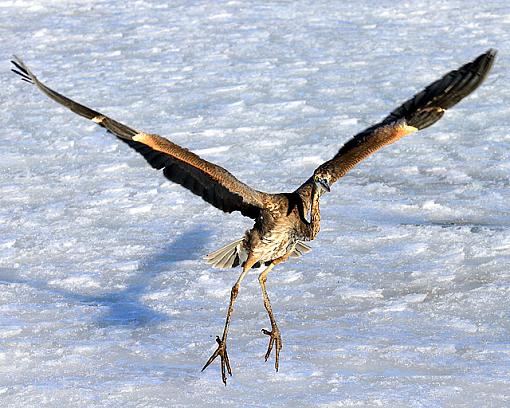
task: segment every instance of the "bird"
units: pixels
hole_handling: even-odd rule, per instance
[[[288,260],[308,253],[310,249],[306,242],[314,240],[319,232],[321,219],[320,200],[322,195],[331,191],[331,186],[359,163],[380,149],[406,136],[433,125],[453,106],[480,86],[493,66],[497,53],[496,49],[489,49],[478,57],[436,80],[395,109],[380,122],[360,132],[346,142],[333,157],[316,168],[311,176],[293,191],[277,193],[259,191],[242,182],[225,169],[204,159],[164,137],[135,129],[117,121],[104,114],[89,108],[51,89],[38,79],[20,58],[13,56],[14,72],[24,81],[34,85],[51,99],[102,127],[143,156],[152,168],[162,171],[166,178],[182,186],[223,212],[227,213],[238,212],[254,220],[254,225],[239,239],[204,257],[213,267],[224,268],[241,267],[241,272],[232,288],[222,335],[216,337],[217,347],[203,367],[202,372],[219,357],[222,383],[227,384],[227,373],[232,377],[232,370],[227,351],[227,338],[235,303],[242,281],[252,268],[264,267],[258,278],[262,293],[263,302],[272,329],[261,331],[270,338],[264,358],[267,362],[274,348],[274,368],[278,371],[283,343],[266,288],[267,276],[274,267]]]

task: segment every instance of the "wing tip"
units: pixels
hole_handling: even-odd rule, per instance
[[[481,55],[481,56],[485,63],[483,69],[484,73],[484,77],[490,72],[497,58],[498,52],[498,50],[494,48],[489,48],[485,53]]]
[[[474,60],[470,63],[475,67],[476,67],[476,71],[481,77],[480,81],[478,82],[477,86],[479,86],[483,80],[491,70],[496,59],[498,53],[497,49],[493,48],[489,48],[485,53],[481,54]],[[465,65],[470,65],[469,63]]]
[[[439,120],[444,114],[446,110],[454,106],[477,89],[484,81],[493,67],[497,54],[497,50],[493,48],[489,49],[461,67],[448,73],[438,80],[429,85],[421,92],[392,112],[388,118],[393,119],[398,119],[398,116],[404,117],[409,125],[413,126],[421,130],[430,126]]]
[[[494,58],[497,56],[498,50],[494,48],[490,48],[486,51],[486,55],[487,54]]]
[[[20,76],[22,80],[29,83],[34,84],[34,76],[25,64],[21,58],[16,55],[12,55],[11,63],[13,64],[16,69],[12,68],[11,67],[11,71]]]

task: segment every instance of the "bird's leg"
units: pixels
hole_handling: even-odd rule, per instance
[[[267,292],[266,288],[266,284],[267,274],[272,270],[275,265],[273,261],[259,276],[259,282],[261,286],[264,304],[270,320],[272,329],[269,331],[266,329],[262,329],[262,332],[270,337],[267,351],[265,355],[265,361],[267,361],[273,348],[273,345],[275,345],[275,368],[278,372],[279,364],[279,353],[282,347],[281,335],[276,323],[273,313],[271,305]]]
[[[281,335],[276,323],[266,288],[266,282],[268,273],[278,264],[287,260],[292,252],[290,250],[287,254],[272,261],[264,271],[259,276],[259,282],[261,286],[264,304],[270,320],[272,329],[269,331],[262,328],[262,332],[270,337],[267,351],[265,355],[265,361],[267,361],[274,346],[275,346],[275,368],[277,372],[279,368],[279,355],[282,345]]]
[[[234,304],[237,297],[240,285],[245,276],[251,268],[257,261],[250,255],[243,266],[243,270],[238,279],[232,288],[231,292],[230,301],[228,309],[224,328],[222,338],[217,337],[216,340],[218,346],[215,352],[211,356],[202,369],[203,372],[219,355],[221,359],[221,367],[222,381],[226,386],[226,378],[227,380],[225,369],[226,369],[231,377],[232,373],[226,349],[226,344],[227,336]]]

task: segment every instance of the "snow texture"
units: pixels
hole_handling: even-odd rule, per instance
[[[510,115],[510,7],[507,0],[401,1],[168,1],[0,0],[1,112],[2,122],[0,174],[0,407],[455,407],[510,407],[510,128],[507,120]],[[347,138],[377,121],[432,80],[470,60],[492,46],[500,51],[494,70],[484,85],[432,127],[381,151],[355,168],[322,200],[323,226],[310,254],[280,266],[269,275],[268,288],[284,342],[280,372],[275,374],[272,361],[263,363],[268,338],[259,331],[268,324],[255,271],[244,281],[236,307],[228,347],[234,375],[224,388],[217,363],[201,374],[201,368],[215,347],[215,336],[221,333],[230,290],[240,270],[212,270],[200,258],[239,236],[252,225],[250,219],[222,213],[151,169],[141,157],[93,124],[55,104],[8,71],[10,54],[18,54],[51,87],[131,126],[163,135],[221,165],[256,188],[271,192],[293,190],[323,161],[330,158]]]

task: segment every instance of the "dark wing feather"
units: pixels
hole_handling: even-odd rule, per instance
[[[315,170],[314,174],[327,179],[331,185],[342,177],[361,161],[381,148],[398,140],[404,136],[432,125],[441,118],[446,110],[453,106],[476,89],[481,84],[488,74],[494,62],[496,55],[496,51],[492,49],[456,70],[451,71],[440,79],[434,82],[393,111],[381,122],[359,133],[342,146],[338,153],[330,160],[324,163]],[[305,188],[309,189],[312,177],[297,190]]]
[[[258,217],[260,210],[263,206],[263,198],[265,194],[252,189],[239,181],[231,174],[221,167],[205,161],[198,156],[186,150],[159,136],[140,133],[136,138],[145,138],[143,142],[130,139],[120,139],[142,155],[153,168],[162,169],[164,176],[170,180],[183,186],[209,203],[225,212],[239,211],[244,215],[254,219]],[[188,160],[183,160],[176,157],[178,151]],[[166,153],[171,151],[173,154]]]
[[[452,107],[465,97],[474,91],[484,80],[492,68],[497,52],[493,49],[489,49],[488,51],[480,55],[474,60],[460,67],[459,69],[451,71],[440,79],[432,83],[423,90],[394,110],[381,122],[387,124],[403,119],[406,121],[407,125],[422,129],[430,126],[440,119],[446,110]]]
[[[120,139],[142,155],[154,169],[164,169],[163,173],[168,179],[181,185],[214,206],[226,212],[240,211],[243,215],[253,218],[257,218],[264,204],[267,195],[244,184],[223,168],[207,161],[179,146],[160,136],[148,134],[129,127],[70,99],[49,88],[41,82],[37,78],[19,58],[15,57],[13,63],[17,69],[12,70],[25,81],[34,84],[49,97],[77,114],[93,121],[115,135]]]

